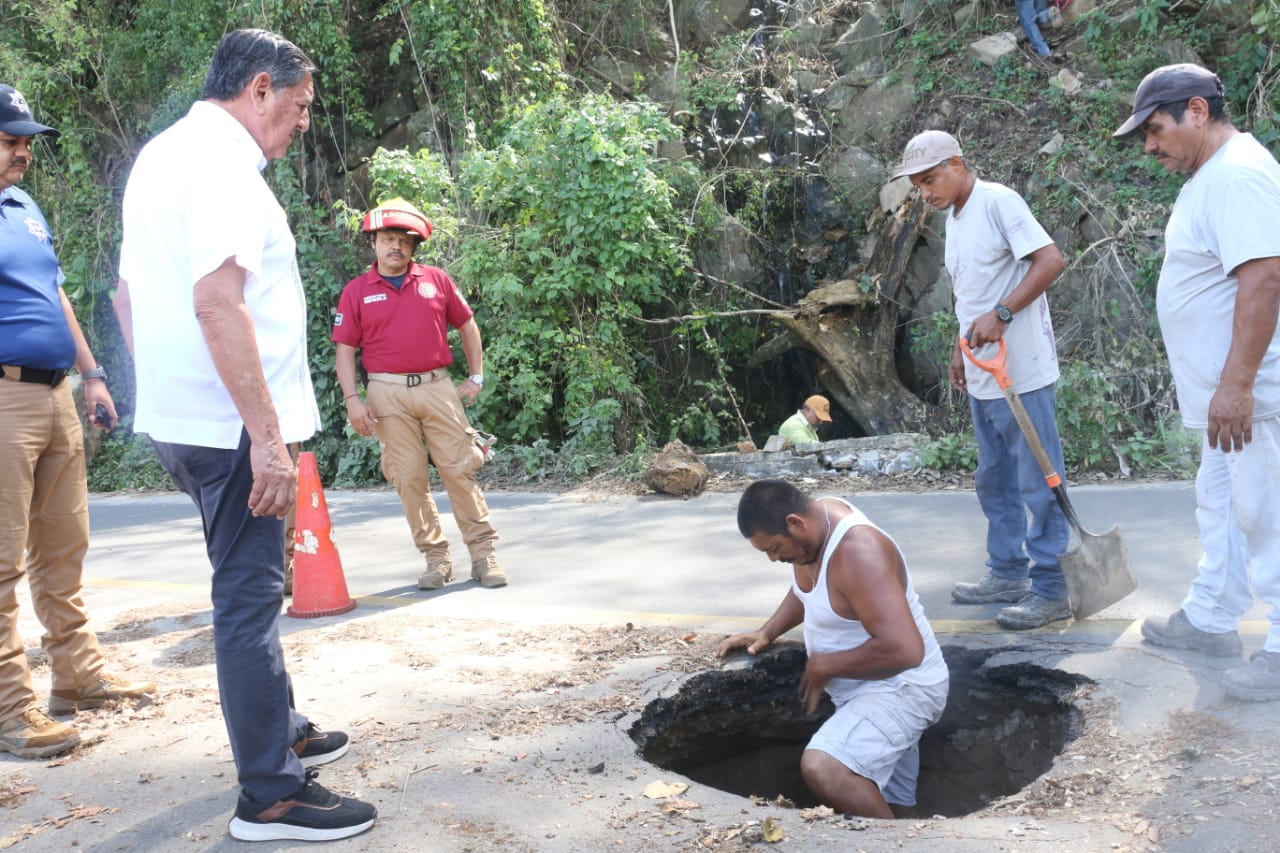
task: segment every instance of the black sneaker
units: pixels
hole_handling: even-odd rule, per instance
[[[306,734],[297,740],[292,747],[304,767],[313,767],[334,761],[345,755],[349,748],[349,740],[347,734],[340,732],[323,732],[313,723],[309,723]]]
[[[229,825],[229,832],[234,839],[245,841],[297,840],[306,841],[328,841],[350,837],[370,829],[378,815],[373,805],[351,798],[341,797],[329,791],[315,781],[317,770],[307,770],[307,783],[294,794],[266,806],[251,800],[241,792],[235,814]]]

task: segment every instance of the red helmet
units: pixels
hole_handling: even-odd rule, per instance
[[[385,229],[403,230],[416,234],[423,240],[428,239],[433,229],[431,224],[419,210],[406,200],[397,197],[389,200],[368,211],[362,221],[362,231],[373,232]]]

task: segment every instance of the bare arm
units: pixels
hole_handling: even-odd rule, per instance
[[[1247,261],[1236,268],[1238,290],[1235,304],[1231,343],[1217,388],[1210,402],[1207,438],[1209,445],[1225,452],[1238,451],[1252,440],[1251,429],[1254,405],[1253,386],[1260,364],[1275,333],[1280,302],[1280,256]]]
[[[251,442],[251,463],[253,483],[248,503],[254,515],[284,517],[296,494],[296,477],[293,460],[281,435],[278,418],[263,372],[253,324],[244,300],[245,272],[229,257],[218,269],[196,282],[193,299],[195,314],[216,369],[243,421]]]
[[[114,403],[105,382],[101,379],[86,379],[83,383],[83,388],[87,420],[100,429],[107,430],[118,418]],[[63,312],[75,345],[75,367],[82,376],[98,366],[76,317],[73,308],[63,291],[60,287],[58,291]],[[109,423],[100,423],[96,415],[96,408],[99,403],[105,406],[109,416]]]
[[[1037,300],[1045,292],[1065,267],[1065,261],[1056,244],[1051,243],[1030,254],[1031,265],[1023,279],[1006,298],[1003,304],[1016,314]],[[967,335],[973,348],[1000,340],[1008,326],[996,316],[993,305],[991,310],[979,316],[974,322]]]
[[[754,655],[768,646],[778,637],[800,624],[803,620],[804,607],[789,587],[786,595],[774,613],[758,631],[734,635],[723,640],[717,650],[717,656],[722,658],[730,651],[736,648],[745,648],[749,654]]]
[[[894,545],[883,533],[866,526],[853,528],[841,542],[828,564],[828,587],[833,609],[841,616],[859,620],[870,637],[863,644],[838,652],[810,654],[803,683],[807,711],[813,714],[827,684],[834,677],[874,680],[888,678],[920,664],[924,656],[924,641],[917,628],[906,599],[905,567]]]
[[[131,357],[136,359],[133,336],[131,302],[127,280],[119,279],[116,292],[112,300],[113,306],[126,347]]]
[[[457,386],[457,392],[467,406],[473,404],[481,392],[481,387],[470,381],[470,375],[483,375],[483,350],[482,341],[479,329],[473,317],[459,328],[464,355],[468,365],[468,379]]]
[[[336,371],[343,395],[349,421],[356,432],[364,436],[373,436],[376,417],[365,401],[361,399],[358,393],[356,366],[355,362],[356,348],[342,343],[336,343]]]

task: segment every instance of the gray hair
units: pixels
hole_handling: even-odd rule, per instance
[[[258,29],[239,29],[222,36],[213,56],[205,83],[202,97],[209,100],[226,101],[234,100],[258,73],[267,72],[271,79],[273,90],[277,91],[297,85],[306,75],[315,71],[316,67],[300,48],[276,33]]]

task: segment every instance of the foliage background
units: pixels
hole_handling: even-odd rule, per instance
[[[132,159],[146,140],[184,113],[199,92],[209,57],[221,34],[240,25],[277,29],[302,46],[319,66],[313,125],[303,144],[269,168],[269,178],[294,224],[310,305],[311,364],[326,427],[311,443],[327,479],[340,485],[381,482],[375,445],[347,430],[334,374],[329,322],[341,286],[369,262],[354,226],[360,209],[392,194],[407,195],[431,215],[438,229],[420,259],[446,267],[468,294],[485,336],[489,384],[473,416],[501,437],[507,463],[528,475],[582,475],[613,458],[637,465],[646,450],[676,437],[700,448],[722,448],[755,429],[763,439],[773,414],[745,361],[769,332],[766,322],[734,312],[762,301],[699,274],[694,259],[728,210],[773,254],[789,252],[787,194],[808,178],[801,167],[760,170],[713,168],[682,156],[697,127],[722,118],[773,80],[753,31],[727,37],[716,48],[678,53],[681,111],[609,96],[592,63],[599,56],[671,55],[667,31],[675,8],[664,0],[413,0],[163,0],[4,0],[0,44],[0,78],[25,92],[38,117],[64,132],[55,144],[41,138],[36,167],[24,182],[53,224],[70,295],[125,417],[93,464],[94,488],[148,487],[165,481],[143,440],[130,434],[131,369],[109,305],[119,236],[119,201]],[[1247,30],[1229,33],[1199,12],[1223,0],[1188,5],[1156,0],[1105,3],[1081,23],[1087,45],[1125,93],[1158,60],[1161,41],[1180,37],[1222,73],[1237,122],[1271,145],[1280,137],[1276,91],[1280,13],[1275,2],[1256,4]],[[1059,408],[1070,467],[1183,471],[1190,456],[1178,428],[1156,329],[1143,346],[1118,347],[1104,339],[1073,355]],[[1178,187],[1155,167],[1100,142],[1126,108],[1121,95],[1071,103],[1044,88],[1043,76],[1011,63],[995,67],[974,94],[990,102],[1039,103],[1087,149],[1069,147],[1033,180],[1036,212],[1047,222],[1069,215],[1082,196],[1102,195],[1115,220],[1160,223]],[[896,29],[897,73],[912,73],[922,102],[949,86],[961,92],[973,76],[963,46],[1002,23],[981,14],[956,32],[937,3],[920,24]],[[928,396],[940,409],[930,460],[939,466],[972,464],[966,420],[957,396],[940,387]],[[1151,300],[1159,259],[1149,242],[1124,237],[1069,258],[1074,265],[1100,263],[1104,250],[1131,272],[1139,298]],[[942,317],[904,330],[924,352],[936,351],[948,328]],[[850,21],[866,3],[812,2],[814,14]],[[397,112],[415,114],[415,136],[378,140]],[[886,3],[891,19],[905,5]]]

